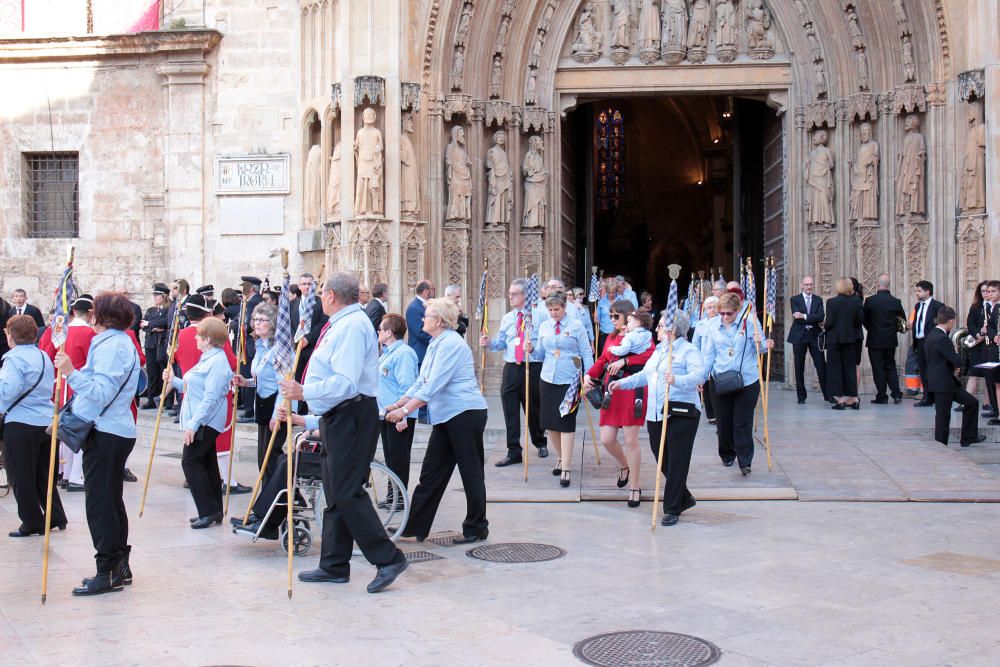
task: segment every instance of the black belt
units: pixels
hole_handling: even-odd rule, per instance
[[[513,361],[515,362],[504,362],[508,365],[521,366],[526,362],[519,362]],[[540,365],[544,363],[540,361],[529,361],[528,364],[531,365]]]
[[[374,400],[374,397],[373,397],[360,394],[345,400],[335,406],[322,415],[323,418],[331,418],[336,412],[353,404],[369,399]]]

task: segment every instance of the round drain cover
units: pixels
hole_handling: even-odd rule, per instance
[[[602,667],[700,667],[713,664],[720,659],[721,652],[716,646],[700,638],[677,633],[641,630],[606,633],[582,640],[574,645],[574,655],[586,664]]]
[[[467,551],[468,556],[482,560],[501,563],[528,563],[549,561],[567,555],[563,549],[551,545],[532,543],[499,543],[479,546]]]

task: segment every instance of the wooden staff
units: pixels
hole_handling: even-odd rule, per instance
[[[755,313],[755,308],[753,304],[750,304],[750,311],[747,316],[753,319],[754,333],[754,339],[759,378],[764,378],[763,367],[760,352],[760,344],[756,339],[756,334],[761,333],[760,326]],[[769,472],[772,468],[770,447],[768,441],[765,437],[764,444],[768,460]],[[747,261],[749,270],[751,265],[749,257]],[[756,414],[756,405],[755,407],[755,416]]]
[[[234,395],[232,407],[233,418],[228,428],[231,434],[231,445],[227,475],[225,482],[226,490],[223,517],[227,516],[229,504],[233,462],[236,454],[236,435],[235,430],[237,421],[236,417],[238,407],[239,387],[234,387],[233,391]],[[239,372],[239,366],[244,356],[246,340],[245,320],[247,304],[245,295],[242,299],[239,320],[239,335],[236,354],[237,362],[237,372]]]
[[[522,451],[524,482],[527,483],[528,479],[529,439],[530,399],[530,362],[531,352],[525,351],[525,401],[524,405],[525,419],[524,434]],[[528,323],[532,321],[534,303],[526,303],[527,311],[527,317],[523,319],[522,330],[519,334],[523,337],[522,342],[522,347],[530,343],[530,331]],[[525,268],[525,276],[527,279],[529,269]]]
[[[657,467],[655,471],[655,486],[652,511],[651,532],[655,532],[657,521],[657,515],[659,508],[660,496],[662,463],[665,451],[665,446],[668,423],[668,409],[670,389],[670,385],[666,384],[665,376],[658,379],[664,381],[665,385],[665,393],[662,419],[663,423],[661,431],[657,461]],[[673,335],[672,332],[668,340],[668,372],[672,372]]]
[[[593,422],[591,409],[589,403],[583,395],[582,388],[582,382],[581,384],[581,394],[580,401],[584,402],[590,430],[594,444],[595,457],[597,465],[602,465],[599,451],[600,443],[597,437]]]
[[[772,351],[769,347],[766,352],[767,357],[766,366],[765,392],[763,406],[763,418],[764,440],[768,463],[768,470],[772,472],[772,460],[769,439],[768,414],[769,406],[770,378]],[[766,337],[769,341],[773,333],[774,323],[769,313],[766,320]],[[774,264],[774,257],[769,258],[771,272],[775,271]],[[765,293],[767,293],[769,282],[765,286]]]
[[[161,391],[151,444],[151,448],[139,510],[139,518],[143,516],[145,503],[147,495],[161,420],[164,409],[165,398],[170,388],[170,382],[164,382]],[[178,342],[179,333],[180,311],[181,306],[178,298],[174,319],[172,324],[168,352],[167,368],[172,368]]]
[[[292,436],[293,425],[292,420],[291,400],[285,399],[286,413],[286,455],[287,489],[286,499],[287,505],[286,519],[287,525],[287,595],[290,600],[293,592],[293,582],[294,536],[294,522],[293,469],[295,465],[295,455],[293,450],[294,446]],[[294,378],[294,370],[297,366],[305,341],[304,337],[297,343],[294,362],[289,372],[286,376],[286,381]]]

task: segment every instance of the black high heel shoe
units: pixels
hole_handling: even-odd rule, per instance
[[[860,408],[860,401],[859,401],[852,404],[849,404],[849,408],[853,410],[859,410]]]
[[[629,498],[627,501],[627,506],[631,508],[636,508],[640,506],[641,502],[641,489],[635,489],[631,490],[630,489]]]
[[[557,462],[557,466],[552,469],[552,475],[555,476],[559,476],[562,472],[561,465],[562,467],[562,460],[558,458]]]
[[[571,484],[570,475],[570,470],[561,470],[560,487],[567,487]]]
[[[619,478],[616,483],[618,488],[624,488],[628,484],[630,473],[630,468],[628,467],[620,468]],[[624,471],[625,475],[623,478],[620,474]]]

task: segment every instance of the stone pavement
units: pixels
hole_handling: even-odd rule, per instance
[[[496,564],[470,559],[465,548],[406,542],[403,550],[429,552],[440,559],[415,563],[388,592],[371,596],[363,591],[374,570],[358,557],[348,586],[296,584],[292,601],[285,594],[285,557],[276,542],[252,543],[220,527],[194,532],[186,526],[194,506],[182,484],[176,431],[163,431],[144,518],[136,516],[142,483],[126,485],[136,583],[124,592],[93,599],[73,599],[68,591],[94,567],[81,494],[65,494],[70,529],[53,535],[48,604],[38,605],[41,538],[0,541],[0,653],[3,665],[510,665],[513,659],[532,665],[578,665],[571,647],[586,637],[615,630],[663,630],[695,635],[719,646],[722,665],[992,665],[1000,663],[996,618],[1000,610],[1000,504],[830,502],[819,498],[862,499],[863,480],[879,480],[870,497],[889,500],[978,497],[996,493],[997,445],[945,449],[910,430],[927,428],[933,413],[911,406],[864,406],[859,413],[836,413],[821,405],[781,406],[775,401],[771,423],[777,466],[769,476],[761,455],[748,481],[713,461],[710,427],[702,425],[692,480],[700,501],[675,527],[649,531],[650,502],[630,511],[613,485],[613,465],[606,454],[599,474],[576,490],[561,490],[547,470],[553,459],[531,465],[531,486],[584,496],[605,486],[615,502],[490,503],[491,542],[539,542],[565,548],[566,557],[536,564]],[[772,477],[805,501],[707,500],[712,489],[766,488]],[[443,531],[459,529],[464,506],[457,474],[434,528]],[[0,519],[7,530],[17,526],[13,497],[0,498]],[[129,465],[141,477],[146,467],[148,427]],[[255,464],[248,446],[236,466],[241,482],[251,483]],[[296,570],[315,566],[318,550],[296,562]],[[243,511],[247,496],[235,496],[232,510]]]

